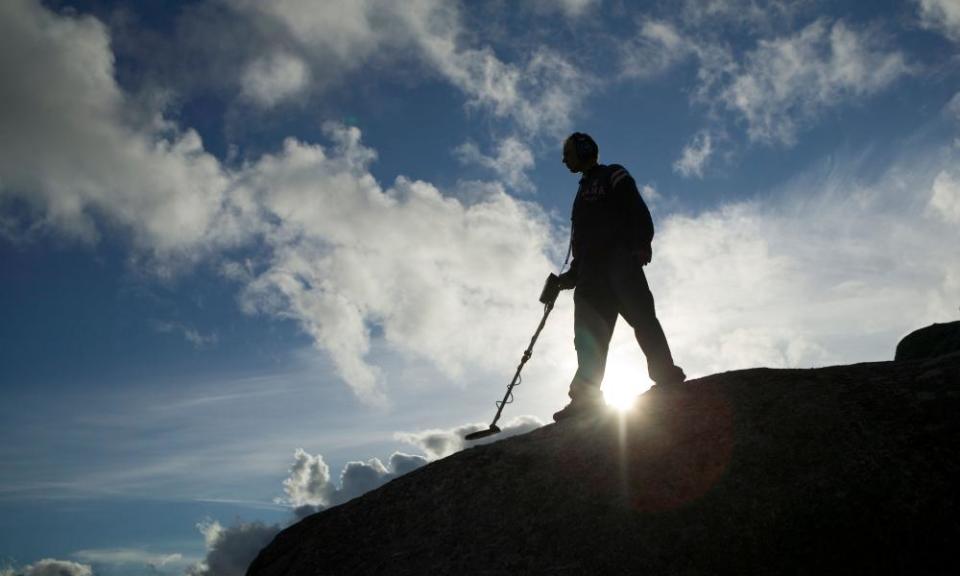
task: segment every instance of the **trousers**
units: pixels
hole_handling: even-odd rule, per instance
[[[574,293],[574,341],[578,359],[578,368],[571,384],[569,394],[571,398],[599,395],[608,352],[616,321],[621,314],[634,331],[636,339],[647,360],[649,376],[656,384],[683,380],[683,371],[675,365],[667,340],[656,314],[654,300],[641,265],[637,259],[626,254],[617,254],[596,268],[584,267],[580,271]]]

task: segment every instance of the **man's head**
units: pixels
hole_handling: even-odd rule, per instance
[[[568,137],[564,143],[562,161],[571,172],[583,172],[597,164],[599,150],[595,141],[587,133],[575,132]]]

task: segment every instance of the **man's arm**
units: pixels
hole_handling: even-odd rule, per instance
[[[651,214],[636,186],[634,179],[623,166],[613,165],[610,179],[612,191],[622,208],[625,221],[624,239],[627,243],[628,250],[637,257],[642,265],[648,264],[652,258],[652,242],[654,235],[654,228]]]

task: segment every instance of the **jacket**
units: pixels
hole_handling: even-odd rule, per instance
[[[573,206],[571,219],[572,227],[571,245],[573,258],[570,281],[575,281],[581,270],[597,271],[605,269],[610,258],[616,251],[634,252],[650,246],[654,235],[654,229],[651,215],[637,188],[634,180],[623,166],[616,164],[608,165],[598,164],[583,175]]]

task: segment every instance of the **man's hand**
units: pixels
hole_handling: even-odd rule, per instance
[[[577,280],[576,275],[573,271],[567,271],[559,276],[559,286],[560,290],[565,290],[575,288]]]
[[[652,245],[647,245],[634,251],[634,254],[641,266],[645,266],[651,262],[652,258]]]

